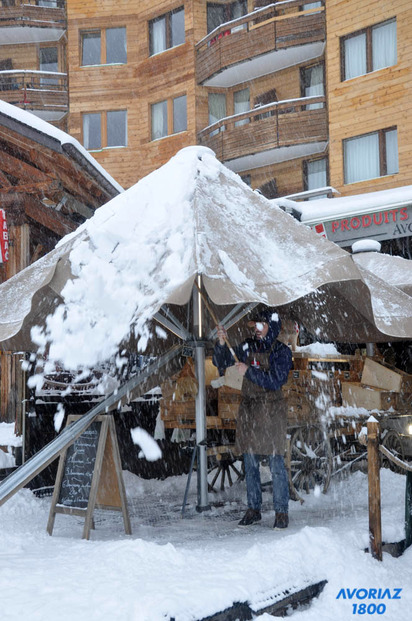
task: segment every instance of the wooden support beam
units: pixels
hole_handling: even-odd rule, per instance
[[[28,197],[24,204],[24,208],[26,215],[45,227],[49,229],[61,237],[73,231],[77,228],[78,224],[51,208],[45,207],[41,202],[37,201],[30,197]]]
[[[55,175],[46,174],[33,165],[27,163],[21,159],[12,155],[9,153],[0,150],[0,170],[6,173],[10,174],[19,179],[22,179],[30,181],[36,180],[41,181],[49,181],[55,178]]]
[[[382,539],[381,514],[380,468],[379,445],[379,424],[372,416],[367,423],[367,441],[368,463],[368,489],[369,511],[369,534],[370,552],[375,559],[382,561]]]
[[[41,244],[37,244],[35,249],[34,250],[30,259],[30,262],[31,264],[38,260],[42,254],[44,250],[44,246]]]
[[[5,187],[8,187],[12,185],[6,175],[2,172],[0,170],[0,184]]]
[[[33,194],[52,195],[61,190],[60,184],[58,180],[50,180],[48,181],[41,181],[34,183],[25,184],[21,184],[14,186],[9,186],[4,188],[0,188],[0,201],[2,195],[11,194]]]

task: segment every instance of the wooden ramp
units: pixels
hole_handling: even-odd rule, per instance
[[[144,368],[142,372],[131,378],[115,392],[110,395],[78,420],[69,425],[53,440],[0,483],[0,506],[24,486],[52,462],[78,438],[79,438],[97,417],[114,409],[120,404],[138,396],[149,390],[148,381],[154,376],[158,382],[158,375],[175,372],[176,368],[170,369],[171,361],[178,363],[171,366],[175,367],[181,364],[178,357],[183,348],[179,345],[173,347],[164,354],[160,356],[151,364]]]

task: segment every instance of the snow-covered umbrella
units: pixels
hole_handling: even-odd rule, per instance
[[[349,253],[316,234],[245,185],[240,178],[221,164],[210,150],[203,147],[189,147],[181,151],[165,165],[102,207],[74,233],[64,238],[53,252],[0,286],[0,342],[4,348],[32,350],[34,345],[46,346],[50,358],[61,362],[64,367],[92,366],[111,357],[133,333],[140,351],[153,351],[159,343],[159,332],[151,329],[153,317],[194,346],[199,385],[197,404],[197,441],[205,437],[204,389],[204,346],[206,334],[194,282],[201,285],[213,304],[221,307],[221,317],[229,310],[233,319],[242,316],[245,303],[275,306],[280,312],[298,320],[322,339],[350,342],[373,342],[412,338],[412,301],[409,296],[379,281],[374,294]],[[182,320],[172,309],[184,310]]]
[[[203,147],[189,147],[181,151],[165,165],[102,207],[74,233],[65,237],[53,251],[0,286],[0,341],[5,350],[33,349],[31,327],[40,326],[51,346],[50,355],[70,366],[94,364],[111,356],[133,328],[140,338],[140,349],[151,342],[147,322],[166,304],[185,305],[191,298],[194,280],[201,275],[203,285],[213,304],[263,303],[293,314],[304,324],[314,327],[321,338],[338,341],[360,342],[410,338],[412,327],[411,301],[406,297],[389,300],[393,292],[389,284],[381,283],[381,297],[371,297],[370,289],[350,254],[313,232],[245,185],[240,178],[218,162],[211,151]],[[33,335],[37,344],[40,336],[36,329]]]
[[[368,271],[387,283],[400,289],[412,297],[412,260],[406,259],[402,257],[386,254],[380,252],[381,245],[378,241],[365,239],[356,242],[352,245],[353,259],[360,268]]]

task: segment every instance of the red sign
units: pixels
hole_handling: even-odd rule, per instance
[[[6,218],[4,210],[0,208],[0,263],[3,263],[9,260],[9,239]]]

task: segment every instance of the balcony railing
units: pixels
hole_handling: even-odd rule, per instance
[[[0,99],[23,108],[30,110],[59,111],[63,113],[67,111],[68,105],[67,78],[67,74],[62,73],[22,70],[7,70],[5,71],[0,71]]]
[[[66,15],[66,4],[65,0],[0,0],[0,26],[10,26],[15,27],[24,23],[25,26],[38,27],[48,27],[61,28],[65,27]]]
[[[199,143],[212,149],[220,160],[224,162],[278,148],[306,144],[306,143],[327,141],[328,132],[327,119],[324,96],[294,99],[268,104],[243,113],[224,118],[202,130],[198,135]]]
[[[324,6],[304,11],[304,0],[292,0],[288,2],[279,2],[257,10],[240,18],[223,24],[211,32],[196,45],[196,72],[198,84],[202,84],[210,77],[232,66],[271,52],[323,41],[325,40],[325,17]]]

